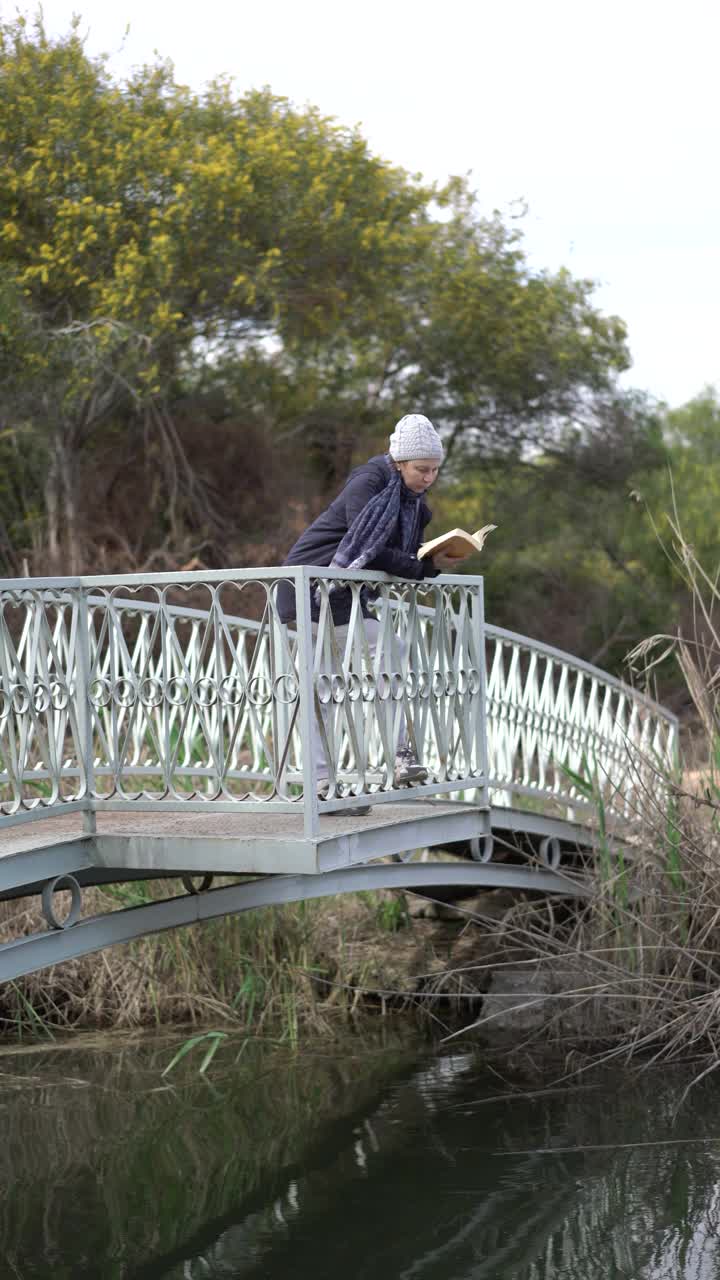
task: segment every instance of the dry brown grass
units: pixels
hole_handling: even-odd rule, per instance
[[[673,654],[683,675],[701,726],[700,740],[689,744],[689,764],[665,779],[665,800],[659,801],[656,787],[645,791],[634,832],[611,831],[590,870],[591,894],[585,906],[566,910],[563,918],[546,903],[518,902],[486,936],[494,951],[482,962],[489,975],[510,963],[528,966],[527,1003],[541,1012],[527,1035],[526,1047],[552,1044],[575,1059],[592,1064],[618,1058],[628,1062],[670,1061],[701,1054],[706,1072],[720,1066],[720,642],[718,578],[701,568],[675,517],[671,524],[674,539],[673,554],[693,599],[694,634],[653,636],[629,655],[650,679],[655,664]],[[491,1031],[488,1011],[472,1024],[475,1031]]]
[[[217,1025],[275,1034],[294,1044],[306,1030],[325,1035],[367,1003],[382,1011],[399,1002],[412,1002],[419,975],[439,964],[430,939],[407,928],[394,928],[394,913],[387,911],[389,895],[368,893],[260,910],[154,935],[51,967],[0,988],[0,1034],[8,1038],[50,1034],[77,1028],[132,1028],[173,1024]],[[89,916],[183,890],[173,880],[83,890],[83,915]],[[0,903],[0,943],[46,928],[37,897]]]

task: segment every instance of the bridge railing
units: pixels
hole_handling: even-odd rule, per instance
[[[370,796],[374,805],[399,799],[392,769],[398,744],[407,739],[430,765],[428,780],[412,790],[419,797],[470,789],[486,797],[484,647],[482,579],[444,577],[420,584],[388,579],[383,575],[300,568],[0,582],[0,823],[7,824],[79,809],[198,809],[303,812],[305,832],[314,832],[320,812],[341,811]],[[343,597],[349,619],[343,627],[333,623],[333,607]]]
[[[600,799],[608,815],[632,821],[646,810],[647,802],[664,803],[667,775],[675,769],[678,745],[678,719],[653,699],[592,664],[540,641],[486,623],[484,664],[486,688],[485,717],[489,799],[494,806],[535,808],[569,818],[596,813]],[[572,778],[575,774],[591,785],[596,797],[590,800]],[[419,626],[432,624],[432,611],[419,607]]]
[[[657,794],[677,749],[677,721],[657,703],[601,670],[550,646],[483,623],[482,579],[445,576],[422,584],[393,580],[377,574],[286,568],[189,574],[0,582],[0,824],[81,809],[125,808],[244,809],[304,813],[306,830],[314,830],[318,814],[351,807],[364,797],[378,805],[409,795],[394,784],[393,761],[398,744],[407,739],[429,770],[428,782],[413,788],[413,796],[457,795],[479,803],[514,804],[569,814],[589,809],[571,774],[593,772],[610,813],[632,819],[648,793]],[[348,623],[337,626],[332,617],[341,598]]]
[[[676,716],[646,695],[595,666],[554,647],[487,624],[487,724],[489,789],[494,804],[512,805],[516,797],[560,807],[569,816],[593,811],[597,807],[573,781],[573,773],[589,781],[610,815],[631,821],[646,810],[647,802],[664,802],[667,776],[677,766],[678,724]]]

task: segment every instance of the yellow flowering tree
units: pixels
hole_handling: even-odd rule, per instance
[[[89,458],[99,472],[106,442],[123,442],[127,467],[153,474],[151,501],[159,512],[153,536],[179,546],[183,528],[220,528],[227,469],[197,464],[205,439],[188,442],[178,427],[176,405],[182,397],[221,396],[226,419],[238,410],[279,447],[298,437],[329,488],[342,477],[359,439],[374,443],[383,437],[394,414],[421,406],[461,448],[513,449],[553,434],[559,419],[608,386],[627,360],[623,325],[595,311],[590,282],[530,271],[518,232],[496,215],[482,219],[467,182],[454,179],[441,191],[372,155],[359,133],[265,91],[238,95],[221,79],[199,95],[175,82],[171,66],[161,61],[118,83],[103,58],[88,57],[75,24],[64,38],[50,39],[41,24],[18,20],[0,25],[0,366],[5,394],[0,411],[0,470],[17,466],[11,451],[22,437],[30,462],[27,496],[7,503],[35,548],[44,548],[43,570],[76,571],[84,558],[80,482]]]
[[[222,80],[199,96],[176,84],[168,64],[144,68],[123,85],[112,82],[103,59],[88,58],[75,26],[65,39],[49,40],[40,22],[30,27],[21,19],[0,28],[0,268],[33,319],[36,340],[19,357],[34,394],[23,398],[24,423],[45,446],[49,552],[56,568],[64,556],[69,569],[77,568],[77,458],[118,406],[162,436],[162,455],[172,459],[171,489],[196,499],[202,490],[188,469],[167,406],[173,379],[196,357],[268,335],[281,342],[320,338],[342,323],[349,333],[362,331],[390,276],[413,260],[426,227],[428,191],[372,156],[360,136],[262,91],[236,98]]]

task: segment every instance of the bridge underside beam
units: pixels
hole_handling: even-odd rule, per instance
[[[579,848],[596,848],[598,841],[597,833],[590,827],[565,818],[500,806],[492,806],[490,810],[490,823],[493,831],[511,831],[525,835],[536,835],[542,837],[556,837]]]
[[[94,868],[95,852],[89,836],[77,839],[0,857],[0,899],[21,896],[34,892],[36,883],[41,884],[60,875],[75,874]]]
[[[8,981],[55,964],[143,936],[268,905],[276,905],[349,892],[383,888],[412,889],[454,884],[486,889],[504,887],[578,898],[588,895],[583,881],[550,871],[499,864],[468,863],[377,864],[341,869],[318,875],[272,876],[116,911],[78,921],[71,927],[25,937],[0,946],[0,981]]]

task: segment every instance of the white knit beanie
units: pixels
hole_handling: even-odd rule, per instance
[[[398,421],[390,438],[389,453],[395,461],[427,459],[435,459],[441,462],[445,453],[440,437],[428,418],[422,414],[411,413],[405,415]]]

